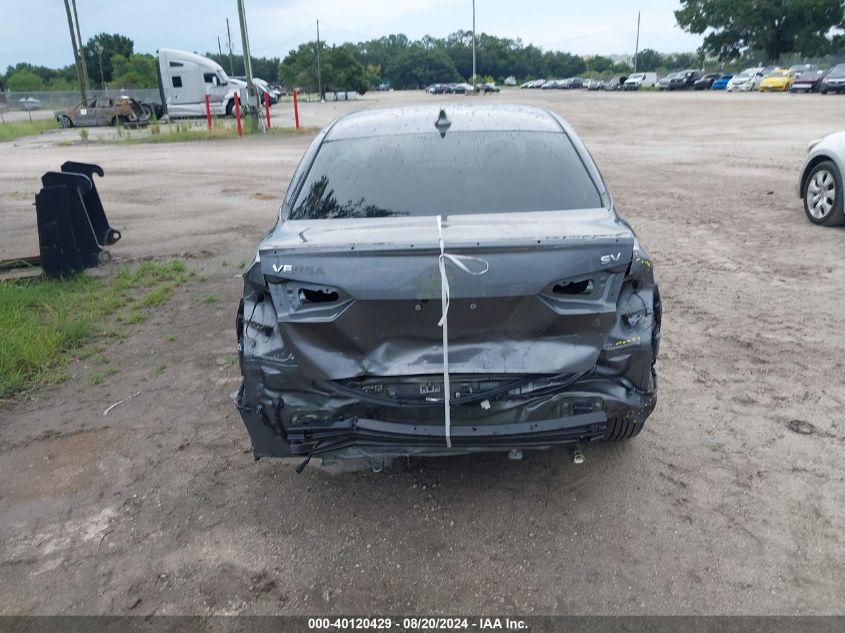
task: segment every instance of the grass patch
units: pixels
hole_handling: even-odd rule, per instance
[[[211,304],[217,302],[217,297],[213,294],[210,294],[206,295],[203,301],[207,304]]]
[[[103,370],[97,370],[90,373],[88,377],[88,381],[90,385],[95,385],[100,384],[110,377],[120,372],[114,368],[108,368]]]
[[[238,138],[235,124],[231,122],[223,123],[220,119],[215,118],[212,125],[212,129],[208,130],[204,121],[201,125],[179,122],[167,125],[157,124],[151,125],[147,131],[142,130],[131,132],[127,131],[125,136],[121,135],[116,139],[103,140],[107,143],[127,144],[168,143],[234,139]],[[297,129],[286,127],[274,127],[265,132],[261,131],[252,132],[251,118],[247,117],[243,121],[244,135],[261,135],[286,136],[304,135],[312,136],[318,132],[318,128],[303,128]]]
[[[237,138],[237,133],[234,128],[220,127],[213,127],[210,131],[203,128],[185,128],[178,124],[171,129],[161,129],[156,133],[147,135],[129,136],[112,142],[124,144],[167,143],[214,140]]]
[[[62,281],[45,279],[0,281],[0,398],[40,385],[56,382],[64,376],[66,363],[73,358],[90,357],[96,365],[102,365],[105,360],[92,345],[99,337],[123,337],[127,332],[102,322],[112,315],[125,324],[140,323],[148,318],[148,308],[166,303],[171,298],[173,289],[187,280],[188,272],[184,262],[176,260],[167,263],[145,262],[133,268],[122,268],[111,278],[91,277],[81,274]],[[95,384],[112,374],[112,370],[104,369],[92,373],[88,381]]]
[[[53,119],[38,119],[31,121],[25,121],[0,123],[0,141],[9,141],[26,136],[37,135],[49,129],[57,129],[57,122]]]
[[[163,285],[147,292],[143,297],[140,303],[144,306],[155,306],[162,305],[168,302],[172,296],[172,288],[168,285]]]

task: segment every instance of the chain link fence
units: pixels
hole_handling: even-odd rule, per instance
[[[4,94],[0,93],[0,97],[5,97],[6,107],[4,111],[15,111],[31,109],[56,110],[62,110],[73,107],[80,103],[81,99],[78,91],[29,91],[25,92],[8,92]],[[107,90],[90,90],[86,93],[89,99],[100,96],[109,96],[113,97],[123,95],[131,97],[140,102],[153,103],[160,103],[161,99],[159,89],[132,89],[120,90],[111,89]],[[361,95],[356,92],[327,92],[325,94],[325,101],[345,101],[361,99]],[[307,102],[320,101],[319,95],[315,93],[299,93],[299,100]],[[284,101],[292,101],[292,97],[288,95],[280,99]],[[0,109],[3,109],[2,98],[0,98]]]
[[[26,110],[27,107],[36,109],[63,110],[75,106],[81,102],[80,92],[76,91],[29,91],[25,92],[6,92],[6,104],[8,111]],[[113,97],[123,95],[131,97],[138,101],[153,103],[160,102],[160,95],[158,89],[134,89],[118,90],[111,89],[107,90],[87,90],[88,99],[100,96],[109,96]],[[30,99],[37,99],[37,104]]]

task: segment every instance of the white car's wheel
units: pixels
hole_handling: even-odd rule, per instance
[[[804,208],[809,220],[815,224],[829,226],[845,224],[845,212],[843,212],[843,193],[842,176],[836,165],[831,161],[823,161],[814,166],[806,178],[803,192]]]

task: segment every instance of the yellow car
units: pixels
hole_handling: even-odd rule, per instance
[[[759,91],[788,91],[794,80],[794,76],[790,73],[788,69],[776,69],[764,75],[758,88]]]

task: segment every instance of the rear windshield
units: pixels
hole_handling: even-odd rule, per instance
[[[342,218],[495,213],[595,208],[602,206],[598,191],[568,137],[562,133],[536,132],[471,132],[447,133],[443,139],[433,129],[431,133],[384,136],[326,141],[319,150],[288,217],[292,220]]]

